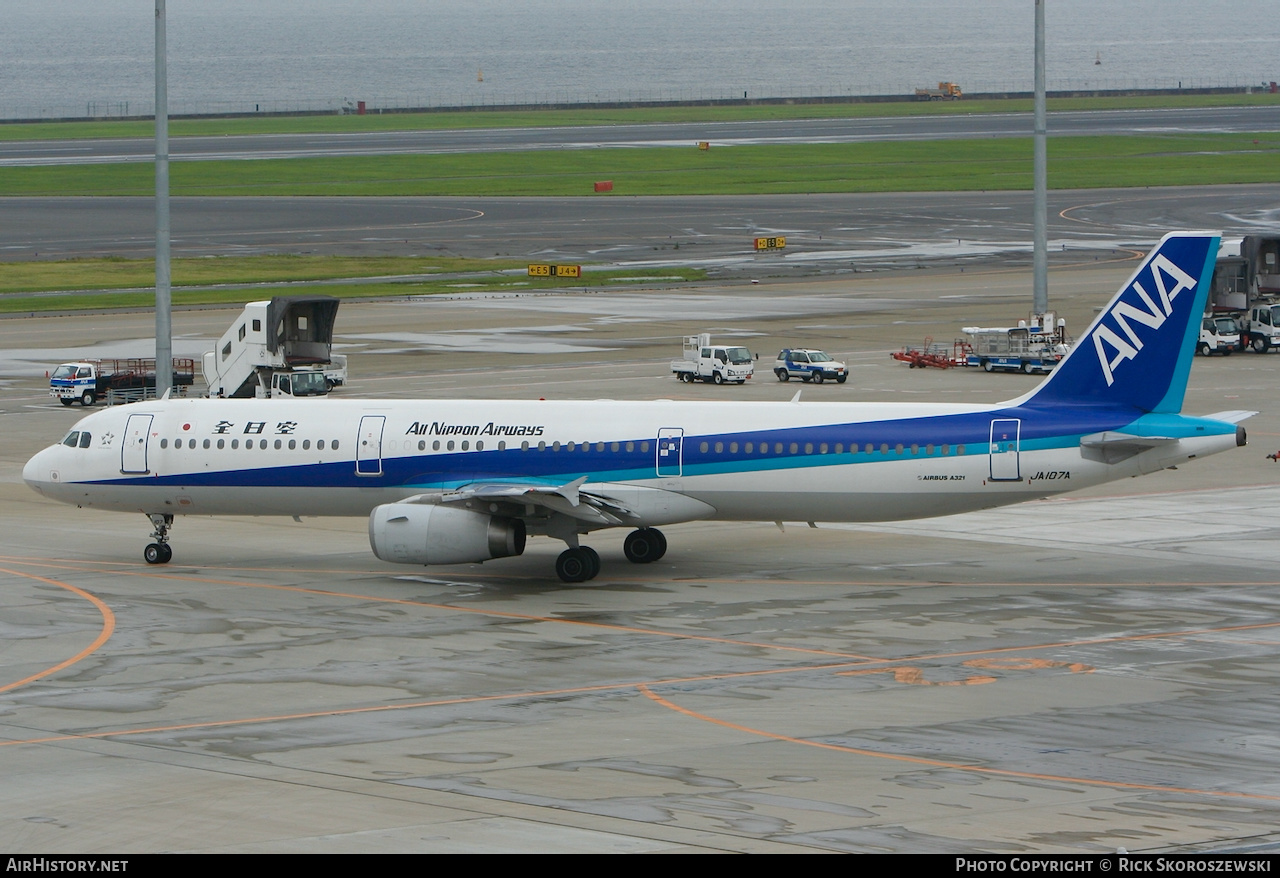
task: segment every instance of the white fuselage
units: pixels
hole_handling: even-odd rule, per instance
[[[1043,497],[1161,468],[1236,445],[1234,431],[1192,435],[1111,464],[1084,455],[1079,436],[1124,426],[1117,418],[1089,412],[1076,424],[1056,413],[996,406],[839,403],[700,403],[665,401],[381,401],[327,400],[187,400],[141,403],[95,413],[75,425],[75,442],[54,445],[32,458],[23,472],[28,483],[52,499],[87,507],[154,514],[365,515],[380,504],[449,491],[474,483],[560,485],[585,477],[585,487],[610,494],[646,487],[642,525],[709,517],[727,520],[874,521],[949,514]]]

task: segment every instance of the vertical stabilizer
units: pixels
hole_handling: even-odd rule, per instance
[[[1219,242],[1217,233],[1169,233],[1157,245],[1046,380],[1021,402],[1036,405],[1098,405],[1132,408],[1145,412],[1178,413],[1181,409],[1200,324],[1206,303]]]

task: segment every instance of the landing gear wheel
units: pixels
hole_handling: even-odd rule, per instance
[[[144,560],[149,564],[166,564],[172,559],[172,548],[168,543],[168,535],[173,523],[173,515],[156,513],[147,515],[154,527],[152,535],[154,541],[144,549]]]
[[[665,555],[668,546],[666,537],[662,532],[656,529],[648,528],[650,541],[653,542],[657,549],[656,553],[653,559],[655,561],[659,560]]]
[[[780,382],[785,382],[789,381],[789,373],[786,369],[780,368],[775,370],[775,374]]]
[[[151,543],[144,550],[144,560],[149,564],[155,565],[168,563],[172,558],[172,549],[168,544],[160,543]]]
[[[80,403],[82,407],[89,407],[93,406],[96,400],[95,394],[91,391],[85,391],[80,398]]]
[[[642,528],[634,531],[628,535],[624,542],[624,553],[628,560],[638,564],[651,563],[660,559],[666,553],[667,543],[665,536],[659,531],[653,528]]]
[[[585,579],[589,581],[597,577],[601,568],[601,563],[599,555],[593,548],[585,546],[580,546],[578,551],[583,554],[588,563],[588,570]]]
[[[567,583],[584,582],[598,574],[600,567],[599,557],[597,553],[588,547],[568,548],[556,560],[556,572],[560,579]]]

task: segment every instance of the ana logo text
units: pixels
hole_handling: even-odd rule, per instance
[[[1113,385],[1115,368],[1123,361],[1133,359],[1145,344],[1130,321],[1158,330],[1173,312],[1172,302],[1180,292],[1195,287],[1197,281],[1163,255],[1157,255],[1149,265],[1157,294],[1154,299],[1137,279],[1130,288],[1141,300],[1144,308],[1139,308],[1122,297],[1097,325],[1093,333],[1093,343],[1108,386]],[[1167,283],[1169,279],[1175,281],[1171,289]]]

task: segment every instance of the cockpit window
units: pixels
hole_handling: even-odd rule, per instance
[[[71,431],[63,440],[62,444],[68,447],[73,448],[77,447],[78,441],[79,441],[80,431]]]
[[[91,437],[91,433],[87,431],[82,431],[80,435],[78,448],[85,449],[90,447]]]

